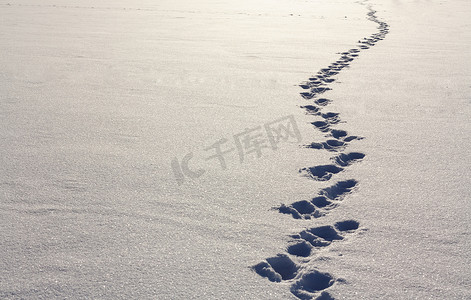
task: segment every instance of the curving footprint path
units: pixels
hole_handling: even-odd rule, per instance
[[[305,99],[313,102],[302,107],[308,114],[321,118],[311,123],[316,129],[326,134],[326,140],[305,145],[308,148],[338,153],[330,159],[332,163],[303,168],[298,171],[305,176],[316,181],[328,181],[354,163],[362,160],[366,155],[359,152],[344,152],[350,142],[363,139],[363,137],[349,134],[345,131],[334,127],[342,123],[339,112],[323,112],[323,109],[331,103],[331,99],[320,97],[325,93],[333,89],[329,86],[337,80],[333,77],[338,75],[345,69],[360,55],[361,51],[369,49],[385,38],[389,31],[389,24],[376,18],[376,11],[372,7],[364,1],[359,3],[368,7],[367,19],[378,24],[378,32],[358,41],[358,47],[340,53],[340,58],[299,85],[305,91],[299,94]],[[291,293],[301,299],[314,299],[323,300],[334,299],[326,290],[337,282],[344,281],[328,273],[322,272],[312,267],[310,263],[316,256],[317,250],[329,247],[332,243],[340,241],[355,233],[360,227],[360,223],[355,220],[344,220],[331,225],[307,228],[291,236],[292,239],[286,249],[286,253],[282,253],[270,258],[252,267],[255,272],[273,282],[289,282]],[[358,181],[353,179],[338,182],[321,190],[309,200],[300,200],[287,205],[283,204],[276,208],[280,213],[290,215],[296,219],[307,220],[324,216],[331,210],[337,207],[347,195],[353,192],[358,185]]]
[[[310,228],[305,229],[298,233],[291,236],[292,240],[287,248],[287,254],[279,254],[253,266],[253,270],[263,277],[273,282],[285,282],[287,281],[291,283],[290,291],[300,299],[311,299],[338,281],[342,282],[342,279],[336,279],[333,275],[311,268],[309,262],[317,256],[319,249],[324,249],[328,247],[333,243],[344,239],[357,230],[360,224],[354,220],[345,220],[334,224],[333,226],[329,225]],[[332,299],[328,293],[324,291],[319,297],[330,297],[324,299]]]

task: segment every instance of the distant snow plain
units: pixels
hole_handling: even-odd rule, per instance
[[[0,206],[0,299],[307,299],[319,297],[341,299],[471,299],[471,150],[471,30],[471,4],[464,0],[353,0],[171,1],[127,1],[0,0]],[[378,31],[378,24],[368,19],[369,6],[380,21],[389,24],[389,34],[372,47],[364,50],[335,76],[322,97],[331,100],[326,107],[299,94],[313,89],[317,72],[339,60],[342,52],[360,47],[358,42]],[[280,207],[326,195],[334,183],[356,181],[334,204],[302,218],[280,213]],[[324,182],[309,176],[309,168],[332,164],[332,157],[351,152],[364,156]],[[337,152],[304,147],[330,140],[335,128],[359,137]],[[293,135],[270,144],[267,130],[280,122],[297,127]],[[253,268],[262,262],[290,277],[274,283]],[[326,247],[300,246],[307,255],[291,248],[304,231],[311,234]],[[242,142],[249,132],[266,141],[263,148],[249,148]],[[300,106],[308,105],[337,114],[337,123]],[[288,257],[295,267],[292,273],[283,259],[274,261],[273,257]],[[330,123],[327,132],[311,123],[320,121]],[[333,228],[342,238],[323,234]],[[348,219],[359,228],[342,227]],[[218,144],[225,155],[216,157]],[[327,279],[328,285],[315,280]]]

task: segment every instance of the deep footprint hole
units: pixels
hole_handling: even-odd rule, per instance
[[[326,196],[328,198],[334,200],[340,200],[339,198],[345,194],[351,191],[352,188],[355,187],[358,182],[356,180],[350,179],[352,180],[341,181],[330,187],[324,188],[321,192],[321,194]]]
[[[332,202],[328,201],[326,197],[322,196],[320,196],[313,198],[311,201],[311,203],[315,205],[316,207],[321,208],[328,206],[332,204]]]
[[[321,181],[325,181],[329,180],[332,176],[332,174],[336,174],[342,171],[344,169],[334,165],[320,165],[322,166],[318,166],[312,167],[308,169],[310,173],[314,178],[315,179]]]
[[[350,152],[352,153],[344,154],[343,153],[332,159],[338,164],[338,165],[344,167],[348,166],[353,162],[357,160],[363,159],[365,156],[365,154],[357,152]]]
[[[331,102],[331,100],[325,98],[322,98],[318,99],[314,102],[319,105],[324,106]]]
[[[265,277],[269,279],[270,281],[275,282],[280,282],[281,280],[281,276],[273,271],[273,270],[267,262],[261,262],[253,267],[253,270],[258,274],[263,277]]]
[[[304,275],[303,275],[301,279],[297,282],[297,288],[305,290],[309,292],[314,292],[321,291],[328,288],[334,284],[334,278],[330,274],[326,273],[322,273],[318,271],[313,271],[309,273]]]
[[[347,132],[343,130],[337,130],[335,129],[331,131],[331,134],[334,138],[339,139],[343,137],[347,136]]]
[[[336,140],[331,139],[326,141],[326,144],[332,147],[341,147],[345,145],[345,143],[341,141],[337,140]]]
[[[311,252],[312,246],[305,241],[303,241],[289,246],[287,249],[288,253],[294,255],[303,257],[307,257],[309,256]]]
[[[297,210],[300,214],[311,214],[315,211],[315,207],[309,202],[305,200],[301,200],[303,201],[300,201],[292,203],[292,207]]]
[[[270,258],[267,259],[267,261],[274,270],[281,276],[282,280],[287,280],[291,279],[295,277],[298,269],[298,267],[288,256],[283,254],[279,254],[278,256]]]
[[[306,146],[306,148],[317,149],[324,149],[324,147],[323,143],[318,143],[315,142],[311,143],[312,144]]]
[[[323,239],[328,241],[339,240],[343,239],[343,237],[339,235],[337,231],[331,226],[319,226],[321,227],[317,227],[309,229],[310,232],[316,236],[323,238]]]
[[[347,221],[343,221],[335,223],[335,228],[340,231],[346,231],[355,230],[359,228],[359,222],[354,220],[345,220]]]

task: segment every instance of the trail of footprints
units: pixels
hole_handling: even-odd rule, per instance
[[[353,232],[359,228],[359,223],[353,219],[334,223],[334,226],[324,226],[309,228],[291,236],[292,240],[287,248],[288,254],[279,254],[273,257],[268,258],[264,261],[254,266],[253,269],[260,275],[273,282],[292,281],[291,290],[292,293],[302,299],[311,299],[317,293],[322,291],[331,286],[337,281],[344,281],[341,279],[335,279],[332,275],[313,269],[308,268],[306,263],[315,257],[317,251],[328,246],[335,241],[344,239],[346,235]],[[327,292],[325,292],[320,295],[326,299],[331,299]]]
[[[326,140],[304,146],[312,149],[324,150],[335,153],[329,164],[303,168],[298,171],[305,176],[316,181],[328,181],[351,165],[363,159],[365,154],[358,152],[344,152],[350,142],[363,139],[363,137],[352,135],[343,130],[335,128],[341,121],[339,113],[322,111],[332,100],[322,96],[331,89],[330,85],[335,82],[337,75],[359,56],[360,52],[374,46],[378,41],[383,40],[389,31],[389,25],[385,22],[379,20],[375,15],[376,11],[368,5],[367,19],[378,24],[378,32],[358,41],[358,46],[347,51],[340,53],[340,58],[327,67],[322,69],[307,81],[299,85],[305,91],[300,94],[305,99],[311,101],[309,105],[300,106],[309,114],[320,118],[312,123],[313,127],[325,134]],[[285,282],[290,284],[290,291],[297,297],[301,299],[314,299],[323,300],[334,299],[326,290],[337,282],[345,282],[341,279],[337,279],[331,274],[317,270],[311,266],[310,262],[314,260],[320,249],[324,249],[333,243],[347,238],[360,228],[360,223],[355,220],[346,220],[330,225],[307,228],[292,236],[285,253],[268,258],[264,261],[252,267],[255,272],[273,282]],[[284,204],[276,208],[280,213],[289,215],[296,219],[307,220],[322,217],[341,203],[347,195],[357,188],[359,182],[354,179],[350,179],[337,182],[321,190],[310,199],[297,201],[290,204]],[[360,4],[365,5],[365,1]]]
[[[330,210],[336,207],[343,199],[350,192],[357,186],[358,182],[351,178],[350,180],[340,181],[329,187],[322,189],[316,196],[309,200],[303,200],[295,202],[289,205],[285,205],[283,204],[278,208],[279,212],[292,215],[295,219],[308,219],[321,217],[327,213]]]

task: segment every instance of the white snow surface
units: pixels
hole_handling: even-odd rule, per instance
[[[471,299],[471,276],[471,2],[464,0],[374,0],[364,3],[351,0],[244,0],[156,1],[0,0],[0,299],[298,299],[289,289],[312,269],[332,275],[335,282],[325,290],[334,299]],[[365,157],[327,181],[314,181],[297,170],[327,164],[335,153],[301,147],[327,138],[311,124],[321,117],[308,115],[299,106],[313,103],[298,94],[305,90],[297,86],[339,58],[339,53],[358,46],[358,40],[377,32],[377,24],[367,19],[369,3],[380,21],[388,22],[391,32],[341,71],[324,96],[334,101],[322,110],[340,113],[341,123],[334,126],[365,138],[350,142],[346,151],[364,153]],[[361,228],[323,248],[315,249],[308,258],[291,257],[300,268],[296,278],[275,283],[256,273],[252,267],[270,257],[286,253],[294,234],[311,227],[330,225],[343,220],[357,220]],[[242,162],[233,140],[238,134],[266,124],[292,115],[303,140],[287,139],[277,149],[263,148],[261,157],[247,152]],[[314,197],[322,189],[347,178],[357,180],[359,186],[322,217],[305,220],[278,213],[277,206]],[[205,171],[201,176],[178,183],[170,162],[183,159],[191,151],[190,169]],[[223,149],[236,148],[226,155],[226,169],[204,149],[225,138]]]

